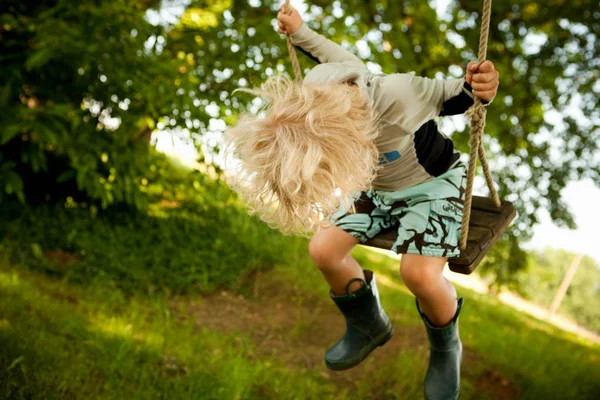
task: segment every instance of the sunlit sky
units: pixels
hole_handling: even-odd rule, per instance
[[[600,202],[600,189],[590,180],[569,183],[562,193],[574,216],[579,229],[573,230],[557,227],[551,221],[547,212],[540,213],[541,223],[534,228],[534,236],[528,247],[541,249],[547,246],[553,248],[560,248],[575,252],[586,254],[592,257],[600,264],[600,245],[598,241],[598,235],[600,216],[598,209]]]
[[[590,180],[569,183],[562,192],[565,201],[573,214],[578,228],[574,230],[558,227],[553,224],[546,210],[539,212],[540,223],[533,228],[533,239],[525,244],[526,248],[542,250],[547,247],[557,249],[563,249],[573,252],[579,252],[591,256],[600,264],[600,244],[598,244],[598,230],[600,230],[600,212],[597,211],[600,204],[600,189]],[[198,156],[193,146],[172,136],[166,132],[158,132],[156,136],[158,149],[179,158],[184,162],[191,165]],[[431,0],[430,3],[435,6],[438,13],[442,19],[450,0]],[[307,9],[306,1],[292,0],[291,3],[303,14]],[[160,15],[149,15],[149,19],[166,19],[173,18],[172,13],[168,12]],[[532,36],[529,45],[535,48],[542,38]],[[211,130],[208,136],[221,136],[217,133],[222,129]],[[185,9],[181,6],[181,12]]]

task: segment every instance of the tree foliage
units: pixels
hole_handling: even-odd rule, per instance
[[[569,181],[587,178],[599,181],[600,115],[598,109],[598,97],[600,12],[594,10],[594,1],[553,1],[551,7],[540,1],[494,2],[488,56],[501,72],[501,86],[498,96],[489,108],[485,141],[501,196],[516,203],[520,216],[505,238],[487,259],[482,268],[491,270],[502,283],[516,283],[513,272],[524,267],[526,260],[518,242],[530,238],[531,227],[538,222],[538,211],[545,208],[557,224],[575,227],[574,221],[561,196],[561,191]],[[357,54],[374,70],[388,73],[414,71],[420,75],[442,77],[462,76],[464,64],[476,58],[479,36],[478,14],[483,3],[453,1],[441,21],[431,5],[421,1],[374,1],[354,0],[343,2],[311,1],[305,15],[308,25]],[[216,117],[228,120],[245,106],[230,91],[237,86],[256,85],[268,77],[284,69],[292,75],[285,42],[274,33],[272,24],[279,2],[238,1],[222,15],[221,23],[208,31],[199,50],[213,74],[205,75],[206,96],[222,107]],[[453,136],[456,146],[465,153],[469,150],[467,130],[457,130]],[[180,24],[177,32],[182,47],[195,34],[193,27]],[[301,61],[306,69],[313,65],[305,58]]]
[[[77,194],[106,206],[115,202],[126,202],[140,207],[144,201],[143,188],[156,170],[147,140],[158,121],[184,112],[182,90],[196,84],[188,76],[189,62],[164,50],[163,28],[154,26],[145,19],[144,12],[149,6],[158,6],[158,2],[124,0],[112,2],[50,0],[46,1],[3,1],[0,11],[0,57],[2,68],[0,80],[0,133],[0,194],[16,194],[22,201],[27,196],[31,201]]]
[[[140,206],[143,201],[143,188],[153,162],[147,147],[147,134],[156,129],[169,129],[187,135],[207,152],[218,147],[218,135],[246,109],[249,98],[232,94],[237,87],[258,85],[270,75],[291,72],[285,41],[274,29],[274,18],[281,3],[268,0],[117,0],[109,2],[53,0],[7,0],[0,7],[0,60],[3,72],[0,78],[0,193],[31,199],[46,182],[46,195],[73,191],[106,205],[122,201]],[[488,55],[502,75],[499,94],[489,107],[485,141],[501,195],[517,204],[519,216],[506,240],[488,258],[487,265],[498,271],[501,265],[519,266],[514,257],[521,257],[518,242],[527,239],[541,209],[547,210],[558,225],[574,226],[573,219],[561,197],[561,191],[569,181],[587,178],[600,182],[599,131],[600,12],[593,0],[555,0],[548,2],[522,0],[510,2],[494,1]],[[306,23],[361,57],[373,71],[386,73],[416,71],[419,75],[442,78],[463,76],[465,63],[475,59],[482,2],[451,1],[448,9],[439,17],[431,2],[378,0],[316,1],[307,2]],[[454,127],[453,139],[460,150],[467,151],[468,135],[459,122],[443,125],[445,132]],[[302,67],[311,68],[313,62],[301,57]],[[499,278],[510,283],[511,273]]]

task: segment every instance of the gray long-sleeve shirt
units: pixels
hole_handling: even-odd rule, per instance
[[[308,83],[355,82],[364,93],[370,106],[376,111],[380,132],[374,142],[380,154],[380,162],[383,167],[373,182],[373,188],[381,190],[401,190],[433,178],[432,170],[441,168],[426,168],[425,164],[444,164],[442,170],[446,170],[450,165],[449,157],[456,160],[451,141],[445,138],[440,138],[448,150],[434,156],[438,157],[432,160],[429,154],[417,154],[416,144],[421,142],[416,137],[425,127],[431,133],[440,135],[432,120],[443,112],[444,104],[450,100],[462,96],[472,103],[472,95],[463,78],[442,80],[418,77],[413,73],[405,73],[385,75],[373,75],[360,59],[340,46],[312,30],[304,24],[291,37],[293,43],[322,63],[313,68],[303,80]]]

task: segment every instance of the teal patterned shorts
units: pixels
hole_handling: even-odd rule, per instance
[[[398,238],[390,250],[400,254],[411,254],[441,257],[451,257],[458,256],[460,252],[458,245],[460,235],[466,183],[466,166],[460,162],[456,167],[433,179],[400,191],[366,190],[355,195],[355,212],[349,211],[341,207],[330,219],[335,225],[359,239],[363,243],[384,231],[397,228]]]

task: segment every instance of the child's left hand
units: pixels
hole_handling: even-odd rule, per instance
[[[474,62],[470,62],[467,66],[467,73],[465,78],[468,84],[472,87],[474,95],[480,99],[488,102],[492,101],[497,93],[499,82],[499,73],[496,71],[492,62],[487,60],[480,65]]]

